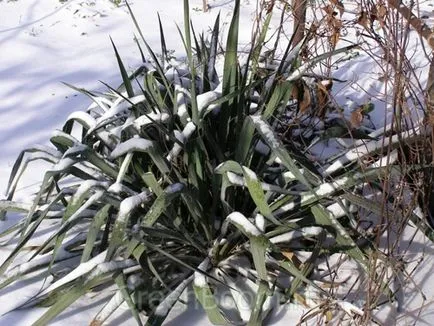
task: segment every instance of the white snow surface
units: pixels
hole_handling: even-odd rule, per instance
[[[227,216],[227,220],[238,227],[241,231],[250,237],[251,236],[257,236],[261,235],[261,233],[257,227],[242,214],[238,212],[233,212]]]
[[[97,122],[82,113],[72,113],[89,107],[90,99],[61,83],[63,82],[92,91],[106,90],[97,80],[116,86],[122,82],[109,36],[113,39],[127,69],[130,73],[141,64],[140,54],[132,35],[137,34],[125,5],[117,7],[108,0],[70,0],[64,3],[57,0],[22,0],[12,1],[2,0],[0,4],[0,122],[0,199],[5,192],[10,172],[16,158],[21,151],[36,144],[47,145],[54,129],[60,129],[68,118],[80,119],[91,127]],[[406,251],[404,259],[413,261],[409,269],[419,263],[420,253],[424,252],[424,259],[412,277],[413,285],[409,284],[402,295],[404,313],[399,313],[394,305],[384,305],[376,315],[381,323],[403,325],[412,324],[429,325],[434,324],[434,275],[431,270],[434,263],[434,246],[420,234],[405,236],[403,246],[411,245]],[[130,4],[150,46],[157,51],[160,47],[157,15],[159,11],[165,30],[166,44],[178,54],[183,56],[182,45],[175,22],[183,29],[182,0],[129,0]],[[361,104],[371,97],[376,106],[382,106],[377,96],[384,88],[378,78],[379,69],[369,69],[374,63],[368,56],[362,55],[355,61],[349,61],[342,64],[334,77],[350,80],[336,89],[337,100],[345,102],[348,107]],[[0,325],[31,325],[45,312],[47,308],[35,308],[7,313],[13,307],[38,293],[49,285],[49,280],[25,280],[0,291]],[[89,324],[114,292],[102,292],[88,295],[76,302],[50,324],[55,325],[73,324],[82,325]],[[190,0],[191,15],[196,32],[207,29],[213,25],[216,15],[221,12],[223,34],[226,34],[234,0],[209,0],[211,10],[207,13],[201,12],[202,0]],[[53,167],[49,162],[32,161],[19,184],[15,199],[28,202],[27,196],[35,191],[40,184],[45,170]],[[165,324],[174,326],[191,325],[211,325],[202,309],[195,306],[176,304]],[[275,310],[269,320],[270,325],[286,325],[295,323],[309,309],[299,305],[289,304]],[[240,49],[244,49],[251,35],[251,23],[256,4],[253,0],[241,0]],[[108,325],[135,325],[127,306],[122,304],[117,314],[108,320]],[[424,52],[416,49],[421,40],[412,32],[415,54],[411,60],[422,68],[418,72],[422,84],[426,83],[426,74],[421,73],[426,65]],[[249,230],[253,234],[262,234],[257,227],[243,216],[232,215],[231,219]],[[386,111],[379,110],[372,118],[381,125],[392,112],[388,106]],[[363,148],[345,154],[339,164],[344,164],[364,153]],[[350,313],[360,314],[361,310],[351,303],[340,301],[339,306]],[[13,244],[0,248],[0,262],[4,261],[13,248]],[[178,94],[179,115],[182,115],[187,99],[183,93]],[[103,262],[100,255],[72,275],[82,275],[84,268]],[[9,216],[8,220],[0,223],[0,231],[14,223],[14,216]],[[422,1],[424,12],[429,15],[434,8],[426,1]],[[198,101],[203,105],[219,94],[211,93]],[[270,25],[271,29],[278,25],[280,17],[274,17]],[[65,158],[56,168],[74,163]],[[122,208],[125,213],[136,203],[132,202]],[[273,147],[280,145],[276,139],[268,139]],[[351,275],[353,266],[344,273]],[[339,167],[331,166],[327,172]]]

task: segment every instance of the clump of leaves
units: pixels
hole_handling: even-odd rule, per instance
[[[79,261],[71,272],[59,278],[22,307],[51,305],[36,324],[45,324],[86,293],[95,288],[115,284],[118,290],[93,320],[97,325],[109,318],[122,302],[126,302],[138,324],[143,324],[143,312],[147,317],[146,325],[161,325],[186,288],[192,285],[196,299],[201,303],[212,323],[221,325],[235,323],[261,324],[272,307],[272,298],[278,296],[284,301],[300,298],[305,287],[313,288],[318,295],[355,318],[364,312],[351,303],[341,301],[311,279],[314,266],[329,253],[341,253],[357,262],[365,273],[369,270],[369,255],[376,246],[371,239],[377,235],[358,228],[354,207],[360,207],[379,215],[384,213],[380,204],[363,196],[363,188],[370,183],[380,188],[382,177],[401,174],[400,166],[371,163],[364,167],[358,163],[365,156],[381,160],[382,144],[373,138],[365,143],[353,143],[346,153],[338,154],[319,165],[302,147],[302,138],[284,144],[276,129],[281,119],[293,105],[293,88],[302,81],[304,73],[317,62],[332,55],[352,50],[343,48],[322,55],[300,66],[296,64],[302,44],[287,49],[278,64],[267,67],[265,75],[260,65],[261,47],[272,15],[270,11],[244,65],[240,66],[238,60],[238,27],[240,2],[236,1],[225,49],[223,77],[216,72],[219,21],[217,17],[209,42],[201,35],[195,34],[190,24],[188,1],[184,0],[185,32],[181,33],[187,54],[186,64],[169,58],[161,22],[161,56],[157,56],[145,40],[132,13],[133,19],[151,59],[129,76],[117,50],[113,44],[123,82],[121,87],[100,95],[81,89],[93,102],[86,112],[75,112],[67,120],[62,130],[56,131],[50,139],[55,148],[37,147],[22,152],[13,168],[8,186],[8,198],[0,202],[0,210],[25,212],[26,217],[1,235],[18,239],[18,244],[0,267],[0,287],[4,287],[35,270],[51,272],[63,263],[78,257]],[[54,164],[46,173],[39,191],[31,204],[13,202],[16,186],[28,163],[37,158]],[[57,221],[57,227],[41,245],[33,249],[28,262],[12,265],[46,218]],[[215,295],[217,287],[231,294],[237,309],[235,315],[228,314]],[[407,132],[390,138],[390,145],[397,146],[398,138],[414,139],[416,133]],[[79,138],[72,135],[77,126],[82,129]],[[253,298],[247,298],[246,285],[252,290]],[[280,280],[283,275],[290,280],[289,286]],[[308,252],[308,258],[299,257],[299,251]],[[415,214],[418,226],[427,228]],[[383,285],[384,292],[388,293],[388,284]]]

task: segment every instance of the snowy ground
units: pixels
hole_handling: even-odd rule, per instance
[[[0,194],[4,193],[12,165],[21,150],[34,144],[46,143],[53,129],[61,127],[69,113],[88,107],[89,100],[60,82],[64,82],[91,90],[103,89],[98,79],[116,87],[121,81],[109,37],[112,37],[126,65],[132,70],[140,63],[140,54],[133,40],[134,27],[125,6],[117,7],[107,0],[90,1],[72,0],[63,3],[56,0],[24,0],[14,1],[0,0],[0,154]],[[178,50],[182,47],[175,22],[182,26],[182,0],[131,0],[130,2],[144,34],[152,48],[158,49],[160,43],[156,13],[159,12],[164,25],[167,44],[170,49]],[[404,296],[405,314],[397,321],[402,325],[416,322],[428,325],[434,322],[434,292],[430,287],[434,282],[434,276],[430,270],[434,263],[434,246],[419,236],[409,252],[415,255],[424,248],[426,256],[414,279],[427,298],[424,302],[420,293],[413,285]],[[374,77],[375,71],[365,68],[369,58],[362,57],[353,67],[349,63],[340,69],[336,77],[351,80],[357,79],[359,83],[338,93],[338,98],[361,104],[364,100],[359,89],[377,90],[378,77]],[[212,25],[219,10],[224,23],[229,21],[233,0],[210,0],[211,10],[207,13],[201,12],[202,0],[190,0],[192,17],[196,30],[205,30]],[[61,315],[54,324],[69,323],[86,324],[98,311],[103,301],[104,295],[92,294],[98,296],[89,304],[91,295]],[[0,315],[39,289],[40,284],[21,283],[0,292]],[[209,324],[203,312],[179,305],[167,325]],[[241,44],[247,44],[251,31],[251,21],[255,10],[256,0],[243,0],[242,4],[241,33]],[[0,324],[28,325],[39,317],[42,309],[33,309],[32,311],[14,312],[0,317]],[[17,198],[24,198],[41,179],[43,163],[34,163],[21,184]],[[298,307],[290,306],[274,315],[271,321],[273,325],[283,325],[294,320],[304,310]],[[380,319],[388,325],[397,317],[396,309],[385,307]],[[112,325],[135,324],[126,310],[112,321]],[[421,71],[427,65],[422,54],[415,57],[420,63]],[[0,248],[0,262],[4,259],[8,249]],[[426,305],[426,309],[418,316],[420,305]],[[432,14],[433,7],[426,6],[426,13]],[[421,74],[421,82],[425,83],[426,74]],[[414,42],[418,43],[420,39],[414,38]],[[227,29],[227,25],[223,24],[223,29]],[[384,119],[383,113],[378,119]]]

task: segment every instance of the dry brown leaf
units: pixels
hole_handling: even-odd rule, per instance
[[[290,251],[282,250],[281,252],[283,256],[284,256],[289,260],[300,270],[303,264],[299,259],[294,253]]]
[[[293,84],[292,86],[291,95],[292,93],[292,98],[295,99],[299,100],[299,96],[300,92],[299,87],[297,84]]]
[[[345,9],[344,8],[343,2],[338,0],[330,0],[331,3],[338,9],[340,16],[341,18],[343,14]]]
[[[387,15],[387,10],[386,6],[382,5],[379,5],[377,8],[377,18],[381,26],[384,27],[385,25],[385,19]]]
[[[340,38],[340,33],[338,31],[334,31],[330,37],[330,43],[333,49],[335,48]]]
[[[312,101],[311,100],[310,90],[309,87],[305,86],[304,85],[303,94],[303,99],[300,101],[299,106],[299,110],[301,114],[305,113],[310,106]]]
[[[343,25],[342,20],[335,18],[333,22],[333,26],[336,30],[340,31],[341,30]]]
[[[331,88],[331,81],[330,79],[330,83],[323,84],[328,81],[322,81],[317,83],[317,93],[318,103],[320,110],[323,110],[327,104],[329,100],[329,91]]]
[[[332,88],[333,84],[333,80],[331,79],[327,79],[325,80],[320,81],[318,86],[322,88],[322,89],[326,91],[324,92],[329,92]]]
[[[362,11],[358,19],[357,23],[366,28],[367,30],[369,27],[369,21],[368,14],[364,11]]]
[[[328,16],[334,16],[334,12],[335,14],[333,7],[331,5],[327,5],[321,8]]]
[[[324,314],[325,314],[326,322],[330,322],[333,318],[333,315],[331,310],[327,310]]]
[[[434,126],[434,113],[430,113],[429,112],[427,121],[428,125],[433,126]]]
[[[360,128],[362,122],[364,117],[363,114],[363,108],[361,107],[359,108],[358,108],[351,113],[351,117],[350,122],[352,127],[358,129],[356,128]]]
[[[379,18],[383,18],[384,20],[384,16],[385,18],[387,14],[387,10],[386,6],[382,5],[379,5],[377,8],[377,15]]]
[[[305,297],[304,297],[298,293],[294,293],[294,299],[307,308],[310,308],[310,306],[308,305],[306,300]]]

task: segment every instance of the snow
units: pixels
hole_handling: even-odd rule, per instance
[[[160,123],[164,123],[169,120],[169,116],[170,117],[168,113],[148,113],[150,114],[140,116],[140,117],[136,119],[133,123],[134,127],[139,131],[141,127],[145,126],[154,122]],[[129,125],[124,125],[123,129],[124,129]]]
[[[297,239],[303,237],[316,236],[320,234],[323,230],[323,228],[319,227],[305,227],[299,230],[296,230],[279,235],[272,238],[270,238],[270,242],[275,243],[273,244],[289,242]]]
[[[117,261],[113,261],[101,263],[94,269],[92,271],[89,275],[89,279],[96,277],[102,274],[113,272],[117,270],[121,270],[132,267],[137,266],[137,264],[135,260],[131,259],[127,259],[125,260]]]
[[[206,275],[203,273],[197,271],[195,272],[194,273],[194,286],[202,288],[204,288],[208,286]],[[210,266],[210,259],[207,257],[203,262],[199,264],[198,268],[200,271],[207,272]]]
[[[91,116],[87,113],[82,111],[77,111],[72,113],[68,116],[67,120],[76,120],[78,121],[88,129],[94,128],[96,125],[96,120]]]
[[[165,191],[166,194],[173,194],[181,192],[184,189],[185,185],[181,183],[175,183],[166,187],[164,191]]]
[[[302,205],[311,200],[317,198],[323,197],[333,193],[338,189],[341,189],[354,178],[355,179],[357,178],[357,174],[353,174],[352,178],[347,177],[343,177],[332,182],[322,184],[318,187],[311,191],[307,192],[301,193],[301,202],[292,201],[286,204],[275,210],[275,214],[281,214],[293,209],[298,205]]]
[[[132,138],[120,144],[112,151],[111,156],[112,159],[118,158],[118,157],[128,153],[136,151],[145,152],[149,151],[154,146],[152,141],[146,139],[140,138]]]
[[[392,144],[398,145],[399,141],[406,140],[409,142],[414,141],[419,135],[420,137],[422,131],[420,127],[415,127],[417,128],[411,130],[402,132],[401,135],[395,135],[389,138],[389,137],[377,141],[373,140],[348,151],[338,160],[331,165],[325,169],[324,174],[329,175],[337,171],[348,163],[358,159],[363,156],[369,153],[375,152]]]
[[[257,227],[251,222],[242,214],[238,212],[233,212],[227,216],[227,221],[228,221],[234,224],[249,236],[257,236],[261,235],[261,233]]]
[[[178,298],[181,294],[189,284],[193,281],[194,277],[194,275],[192,275],[180,283],[174,291],[173,291],[160,303],[155,311],[155,315],[158,316],[165,316],[170,309],[172,308],[174,298]]]
[[[199,113],[201,114],[204,109],[208,107],[208,110],[213,110],[217,108],[218,106],[213,105],[209,105],[211,102],[216,100],[221,97],[221,93],[216,91],[211,91],[201,94],[196,97],[197,101],[197,105]]]
[[[26,0],[10,1],[2,0],[0,4],[0,59],[2,65],[0,79],[0,194],[5,192],[11,169],[20,151],[38,143],[46,145],[54,129],[60,129],[68,118],[80,121],[88,127],[95,127],[96,120],[80,111],[89,106],[89,98],[62,84],[64,82],[96,92],[106,90],[98,81],[99,79],[114,87],[121,83],[118,67],[108,36],[112,37],[129,73],[141,65],[140,54],[133,40],[134,27],[125,6],[117,7],[108,0],[72,0],[62,3],[57,0]],[[420,252],[425,252],[424,260],[413,277],[414,283],[424,291],[425,301],[414,286],[406,289],[402,305],[408,313],[400,315],[393,306],[385,305],[378,317],[384,323],[413,324],[418,321],[431,325],[434,320],[434,293],[431,289],[434,279],[432,268],[434,261],[434,246],[418,233],[406,256],[416,261]],[[182,25],[182,0],[153,1],[149,0],[131,0],[130,3],[149,44],[158,51],[160,44],[156,13],[160,13],[163,22],[167,46],[182,54],[182,45],[174,21]],[[369,95],[378,107],[383,107],[378,95],[385,90],[378,78],[379,69],[369,69],[374,61],[365,55],[355,60],[340,63],[335,77],[350,81],[336,88],[337,102],[360,106]],[[31,154],[27,160],[30,167],[24,174],[17,190],[17,200],[24,200],[20,207],[29,210],[28,197],[40,185],[45,169],[60,170],[76,162],[66,157],[55,168],[50,162],[32,161],[39,156],[53,162],[60,158],[55,150],[47,154]],[[233,1],[210,0],[211,10],[207,13],[201,13],[202,0],[190,0],[190,6],[196,31],[212,26],[215,16],[221,11],[223,33],[227,32],[227,26]],[[65,316],[55,320],[52,325],[70,324],[87,325],[101,308],[104,296],[100,294],[91,300],[87,297],[67,310]],[[0,310],[1,314],[40,291],[42,284],[25,281],[0,292]],[[203,311],[177,304],[174,308],[175,313],[169,317],[167,325],[210,325]],[[0,316],[0,325],[31,325],[46,309],[36,308]],[[367,145],[360,140],[360,147],[353,151],[346,151],[336,165],[326,167],[325,174],[332,173],[368,151],[388,144],[373,141]],[[186,103],[191,100],[182,79],[183,71],[177,68],[172,71],[173,78],[179,78],[180,85],[176,85],[178,113],[184,125],[188,123]],[[246,44],[250,38],[255,1],[242,0],[241,9],[241,45]],[[131,104],[120,99],[114,103],[95,95],[92,109],[107,117],[120,112]],[[285,325],[297,319],[308,310],[291,303],[270,318],[273,325]],[[261,235],[262,223],[256,216],[256,226],[240,213],[233,213],[227,218],[251,234]],[[122,304],[119,317],[109,321],[111,325],[135,325],[134,321]],[[411,60],[423,70],[426,64],[423,52],[416,47],[419,39],[413,36],[411,48],[417,53]],[[147,199],[149,193],[145,191],[133,200],[123,202],[122,210],[125,215],[137,204]],[[134,143],[124,144],[113,153],[120,156],[131,150],[148,145]],[[372,119],[380,126],[391,113],[389,105],[386,111],[374,112]],[[360,308],[348,302],[334,302],[350,314],[361,314]],[[215,90],[206,96],[197,98],[200,108],[219,93]],[[333,204],[328,209],[337,215],[342,214],[340,206]],[[145,116],[131,123],[136,127],[148,122]],[[0,260],[4,259],[11,247],[0,248]],[[261,142],[257,150],[268,153],[270,148]],[[272,147],[281,146],[277,139],[266,139]],[[76,140],[57,130],[53,135],[67,137],[75,144]],[[268,126],[259,123],[262,133],[269,135]],[[163,113],[154,120],[163,121],[170,118]],[[49,257],[41,256],[32,263],[47,261]],[[419,73],[421,84],[426,83],[426,74]],[[278,24],[278,19],[271,22],[271,30]],[[423,305],[427,307],[419,316],[418,309]],[[97,134],[104,141],[109,141],[103,133]],[[121,299],[118,295],[113,301],[116,306]],[[425,5],[426,12],[430,13],[433,8]],[[291,173],[286,173],[285,178],[295,178]],[[31,265],[22,265],[22,269],[32,268]],[[83,269],[72,275],[83,275]],[[65,252],[60,249],[58,260]],[[121,190],[117,185],[109,190]],[[350,269],[343,274],[352,274]]]
[[[103,114],[97,121],[98,125],[102,124],[104,121],[109,119],[116,115],[121,113],[129,109],[132,105],[137,104],[144,101],[146,96],[142,95],[138,95],[129,99],[129,101],[127,101],[121,97],[115,102],[113,104],[108,111]]]
[[[258,213],[258,214],[255,215],[255,224],[259,231],[260,230],[261,232],[265,232],[266,222],[264,216]]]
[[[42,255],[38,258],[28,262],[23,263],[19,265],[15,266],[4,273],[0,278],[2,282],[9,278],[14,278],[12,277],[18,276],[29,271],[38,266],[45,265],[49,264],[53,258],[51,252],[46,254]],[[77,256],[77,253],[70,252],[64,249],[71,244],[67,242],[60,247],[55,260],[58,261],[64,260],[72,257]],[[82,234],[82,238],[86,239],[85,238],[85,234]]]
[[[84,212],[92,205],[96,202],[103,196],[105,192],[101,190],[97,191],[88,198],[85,203],[78,208],[62,226],[66,231],[67,225],[68,225],[74,222],[81,217]]]
[[[118,216],[118,220],[121,221],[125,222],[132,211],[132,210],[136,208],[143,203],[148,202],[150,199],[150,194],[149,190],[145,190],[139,194],[129,197],[123,200],[120,205]]]
[[[95,318],[96,322],[103,322],[110,316],[112,312],[118,308],[124,301],[124,299],[121,291],[119,289],[112,297],[108,303],[101,310]]]
[[[192,121],[188,121],[184,127],[183,131],[180,134],[179,132],[175,130],[175,135],[174,133],[175,138],[183,144],[185,144],[194,132],[196,130],[196,126]],[[178,156],[182,149],[181,145],[177,143],[175,143],[166,158],[169,161],[173,159],[174,157]]]
[[[280,141],[276,138],[274,133],[270,126],[266,123],[264,122],[260,116],[256,116],[252,115],[250,117],[254,124],[258,126],[259,127],[259,131],[262,133],[265,138],[266,142],[273,148],[278,148],[280,145]]]
[[[176,102],[177,108],[177,113],[183,123],[187,123],[186,122],[188,115],[186,97],[190,97],[190,95],[187,89],[178,85],[175,85],[175,89],[177,104]]]
[[[72,202],[75,206],[79,201],[81,201],[83,196],[84,196],[93,188],[101,188],[105,189],[109,186],[109,182],[102,182],[94,180],[87,180],[83,182],[80,185],[72,198]]]
[[[62,286],[63,285],[73,281],[79,277],[84,275],[92,271],[96,268],[102,263],[104,262],[107,251],[105,251],[95,256],[90,260],[81,264],[67,275],[52,284],[41,292],[38,296],[41,297],[47,294],[51,291]]]
[[[336,300],[336,302],[347,314],[352,315],[353,313],[358,315],[363,316],[363,311],[359,308],[349,302],[344,301],[340,300]]]

